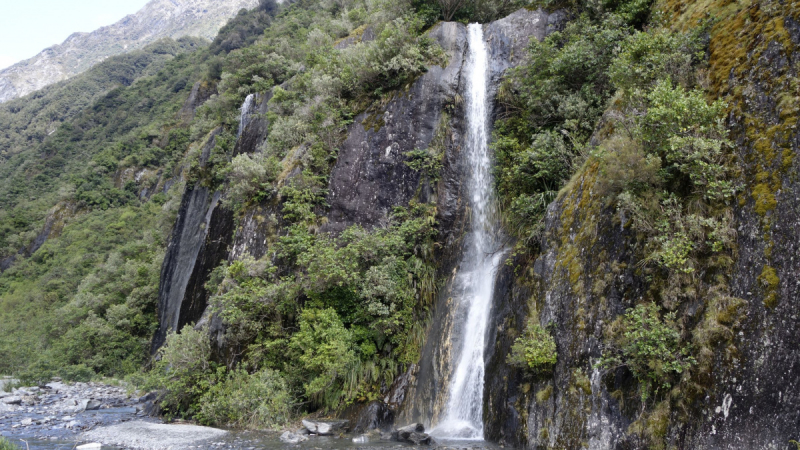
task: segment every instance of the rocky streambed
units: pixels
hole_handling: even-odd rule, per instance
[[[375,430],[362,434],[348,434],[346,422],[326,422],[334,424],[333,429],[328,429],[325,421],[316,422],[308,421],[282,434],[278,433],[224,430],[185,423],[167,424],[158,418],[148,416],[153,410],[153,395],[140,396],[131,394],[123,387],[97,383],[63,383],[59,379],[42,386],[19,388],[4,393],[0,385],[0,434],[21,447],[36,450],[72,450],[81,445],[99,442],[104,450],[146,450],[187,449],[208,450],[225,449],[250,450],[307,449],[365,449],[428,448],[444,450],[469,449],[497,449],[501,447],[482,442],[434,442],[425,435],[421,425],[416,424],[386,433],[381,433]],[[287,441],[287,434],[299,438]]]

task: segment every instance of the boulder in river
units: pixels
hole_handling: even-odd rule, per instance
[[[349,421],[313,421],[304,419],[302,422],[303,426],[312,434],[324,436],[327,435],[332,435],[339,431],[343,431]]]
[[[290,431],[286,431],[280,436],[280,440],[285,443],[292,444],[296,444],[307,440],[308,439],[305,435],[299,434],[294,433]]]
[[[398,428],[391,433],[391,440],[399,442],[410,443],[416,445],[433,445],[435,442],[432,437],[425,433],[424,427],[421,423],[417,423]]]
[[[8,405],[20,405],[22,402],[22,398],[19,396],[9,396],[1,399],[0,398],[0,402],[1,402]]]
[[[76,450],[99,450],[102,448],[102,444],[98,443],[87,443],[89,444],[80,445],[76,447]]]

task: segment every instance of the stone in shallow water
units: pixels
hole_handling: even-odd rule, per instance
[[[308,439],[305,435],[297,434],[293,433],[289,431],[285,431],[280,437],[280,440],[285,443],[292,444],[296,444],[304,441]]]
[[[391,440],[401,442],[410,443],[416,445],[434,445],[435,443],[432,437],[425,433],[424,426],[420,423],[416,423],[399,428],[391,433]],[[384,436],[380,437],[383,441]]]
[[[324,436],[333,434],[336,432],[344,429],[348,423],[348,421],[335,421],[329,422],[305,420],[302,420],[303,426],[312,434]]]
[[[76,450],[99,450],[102,448],[102,444],[98,443],[91,443],[87,444],[76,446]]]
[[[2,403],[10,405],[20,405],[23,399],[19,396],[9,396],[1,399],[0,400]]]

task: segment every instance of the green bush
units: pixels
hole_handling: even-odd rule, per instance
[[[537,323],[535,319],[531,319],[522,335],[516,339],[507,358],[507,362],[513,366],[524,369],[535,375],[547,375],[552,371],[557,361],[557,350],[555,341],[551,334]]]
[[[710,103],[706,99],[705,94],[698,89],[688,91],[679,85],[674,87],[669,78],[658,83],[647,95],[648,107],[646,115],[641,119],[642,138],[648,149],[656,153],[664,159],[663,167],[667,173],[666,183],[673,183],[673,190],[680,191],[687,186],[693,189],[687,195],[701,195],[710,201],[723,201],[729,199],[735,191],[729,162],[730,154],[725,149],[732,147],[727,138],[728,131],[724,123],[726,104],[720,100]]]
[[[196,417],[202,424],[252,429],[276,429],[286,424],[291,418],[292,400],[286,383],[278,372],[270,369],[264,369],[251,374],[240,368],[229,372],[224,380],[212,386],[200,399],[200,409]]]
[[[541,42],[532,40],[528,49],[528,62],[511,71],[499,88],[498,99],[505,112],[495,125],[494,146],[497,161],[495,172],[498,195],[504,210],[503,218],[507,227],[519,238],[522,246],[534,244],[541,232],[541,222],[546,206],[555,199],[557,193],[584,160],[587,144],[614,90],[607,73],[620,43],[632,32],[620,17],[612,15],[596,18],[585,14],[567,24],[564,30],[553,33]]]
[[[302,311],[299,321],[299,331],[292,336],[289,347],[296,354],[300,366],[305,373],[304,379],[308,380],[304,385],[306,395],[322,404],[335,405],[339,403],[340,399],[325,399],[324,395],[331,392],[328,388],[336,381],[355,360],[356,356],[353,349],[353,340],[352,333],[345,328],[335,310],[331,308],[325,309],[306,309]]]
[[[0,450],[18,450],[22,447],[20,447],[11,443],[7,438],[0,436]]]
[[[656,29],[649,32],[636,32],[629,36],[622,42],[620,50],[608,70],[611,83],[628,95],[636,93],[638,89],[650,89],[660,80],[668,78],[682,86],[692,86],[696,80],[696,67],[703,59],[703,44],[698,34],[676,33],[663,29]]]
[[[267,158],[261,152],[254,155],[244,154],[236,156],[231,163],[229,175],[229,184],[226,194],[225,203],[235,210],[249,203],[257,204],[274,193],[272,183],[282,168],[279,161],[275,158]]]
[[[654,303],[638,304],[612,324],[610,339],[613,345],[606,350],[597,366],[609,370],[613,370],[619,367],[627,367],[639,382],[641,395],[643,402],[652,394],[669,388],[678,380],[680,375],[696,363],[695,358],[691,356],[691,348],[681,344],[681,337],[675,322],[675,312],[667,313],[662,320],[658,306]]]
[[[207,329],[196,330],[187,324],[179,333],[171,333],[167,336],[165,344],[159,351],[157,361],[143,380],[142,387],[146,390],[154,390],[160,392],[160,406],[164,415],[169,418],[176,417],[191,418],[201,410],[201,398],[213,386],[225,378],[225,369],[211,360],[211,343]]]

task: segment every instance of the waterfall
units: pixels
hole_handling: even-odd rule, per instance
[[[500,251],[495,220],[490,156],[488,146],[489,136],[488,123],[490,107],[488,95],[488,53],[481,24],[473,24],[468,27],[469,53],[466,70],[467,88],[466,100],[468,132],[467,137],[467,153],[469,160],[470,172],[467,183],[471,212],[471,229],[466,238],[464,252],[454,284],[455,314],[453,336],[454,357],[452,374],[448,391],[448,401],[440,419],[430,434],[442,438],[483,440],[484,351],[487,326],[489,319],[497,269],[503,255]]]
[[[253,103],[255,98],[255,94],[249,94],[242,105],[240,111],[240,121],[237,134],[237,138],[241,137],[242,133],[250,120]]]

